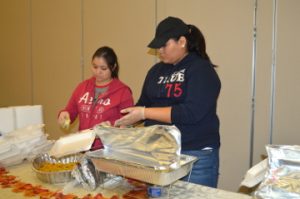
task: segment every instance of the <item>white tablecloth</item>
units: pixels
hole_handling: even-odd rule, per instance
[[[251,199],[251,197],[247,195],[216,189],[208,187],[182,181],[178,181],[169,187],[168,191],[169,195],[163,198],[178,199],[240,199]],[[33,171],[29,162],[25,162],[19,165],[7,168],[5,168],[9,171],[8,175],[12,175],[18,177],[16,178],[25,183],[29,183],[35,186],[40,185],[44,188],[48,189],[54,192],[59,191],[63,189],[64,185],[54,185],[45,183],[40,181],[35,175],[34,171]],[[129,186],[124,186],[123,187],[124,183],[115,181],[117,186],[112,185],[108,186],[109,188],[101,186],[95,190],[90,192],[86,190],[80,185],[70,189],[69,192],[81,198],[89,194],[94,196],[99,193],[108,198],[108,199],[114,195],[118,195],[120,199],[122,198],[122,195],[130,190]],[[17,193],[13,192],[11,188],[0,188],[0,198],[25,198],[24,193]],[[40,198],[38,197],[31,197],[34,198]],[[135,198],[139,199],[139,197]]]

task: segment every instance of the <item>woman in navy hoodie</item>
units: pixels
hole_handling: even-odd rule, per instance
[[[199,157],[199,161],[194,164],[190,179],[184,178],[191,182],[213,187],[217,187],[219,171],[219,149],[220,145],[219,126],[219,120],[216,113],[217,101],[220,92],[221,84],[219,78],[209,57],[206,52],[205,40],[200,30],[195,26],[184,23],[181,19],[174,17],[168,17],[160,22],[156,29],[155,38],[149,43],[148,47],[157,50],[161,62],[154,65],[149,71],[145,79],[141,95],[135,107],[126,108],[120,112],[128,114],[116,121],[115,125],[120,126],[129,125],[144,120],[146,126],[158,124],[170,125],[174,125],[180,130],[182,139],[182,149],[181,153]]]

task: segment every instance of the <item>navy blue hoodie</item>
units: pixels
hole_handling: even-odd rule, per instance
[[[171,122],[180,130],[182,139],[182,150],[198,150],[207,147],[218,148],[220,145],[219,124],[219,120],[216,113],[217,101],[221,88],[221,84],[218,75],[208,60],[203,59],[195,53],[190,53],[175,65],[171,64],[167,64],[160,62],[154,65],[149,71],[145,79],[141,95],[136,105],[138,106],[153,107],[165,107],[170,106],[172,107],[171,116]],[[171,125],[151,120],[145,120],[145,126],[160,124]]]

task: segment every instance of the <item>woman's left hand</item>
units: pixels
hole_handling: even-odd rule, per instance
[[[134,124],[140,121],[145,119],[145,107],[132,107],[121,110],[122,115],[123,114],[127,114],[126,115],[119,119],[115,121],[114,127],[115,126],[119,127],[122,126],[126,126]]]

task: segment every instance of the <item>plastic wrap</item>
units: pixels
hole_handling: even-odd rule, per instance
[[[94,128],[95,133],[100,137],[104,145],[104,149],[102,155],[107,158],[139,164],[145,166],[151,166],[158,170],[164,170],[175,169],[180,167],[181,138],[180,131],[174,126],[160,125],[156,125],[148,127],[128,128],[118,128],[107,126],[99,125]]]
[[[30,125],[23,128],[18,129],[9,133],[5,135],[0,138],[0,163],[5,166],[10,166],[15,165],[21,163],[25,159],[33,159],[36,155],[44,153],[48,151],[50,147],[47,147],[53,142],[47,140],[47,134],[45,134],[43,130],[44,124],[36,124],[34,125]]]
[[[264,181],[260,185],[255,194],[255,198],[260,199],[286,198],[293,199],[300,199],[300,146],[276,145],[268,145],[266,147],[268,154],[268,169]]]

